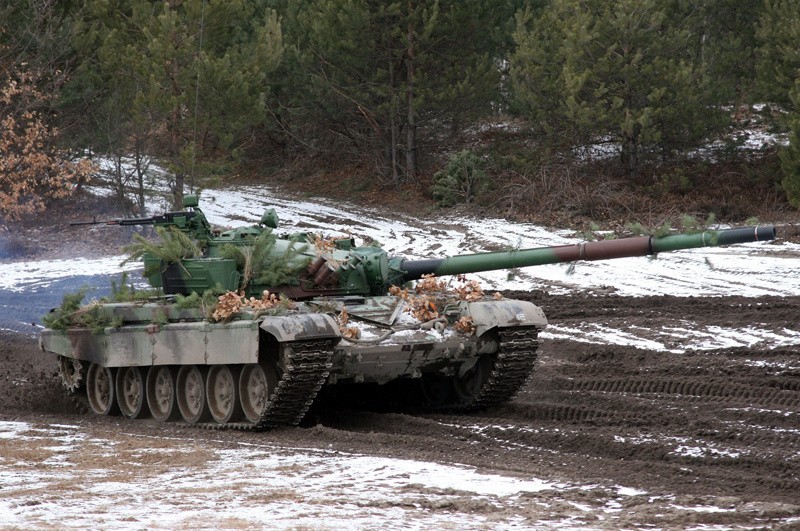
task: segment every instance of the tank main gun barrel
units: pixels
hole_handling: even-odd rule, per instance
[[[660,237],[645,236],[588,242],[559,246],[461,255],[442,259],[404,260],[400,261],[400,269],[405,272],[404,280],[416,280],[427,274],[439,276],[453,275],[567,262],[601,260],[616,258],[653,255],[658,253],[686,249],[773,240],[776,236],[775,226],[767,225],[721,230],[712,230],[690,234],[679,234]]]

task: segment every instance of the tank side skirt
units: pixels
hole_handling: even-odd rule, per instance
[[[203,364],[256,363],[258,355],[258,321],[244,320],[222,324],[198,323],[172,323],[165,325],[132,325],[114,329],[107,329],[103,334],[95,334],[87,329],[72,329],[65,331],[43,331],[41,336],[42,350],[70,358],[93,362],[106,367]],[[236,344],[235,350],[229,347]]]

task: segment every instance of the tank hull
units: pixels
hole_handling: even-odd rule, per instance
[[[532,371],[538,344],[537,335],[547,324],[542,310],[529,302],[510,300],[462,301],[448,311],[448,316],[422,323],[401,312],[402,303],[397,297],[383,297],[312,300],[286,315],[247,316],[225,323],[211,323],[195,313],[162,304],[140,305],[125,304],[107,305],[108,313],[126,318],[122,325],[93,331],[87,328],[47,329],[40,336],[41,349],[60,356],[63,382],[70,391],[87,394],[92,411],[108,415],[118,410],[128,416],[140,416],[149,410],[158,419],[171,403],[183,404],[179,415],[166,415],[165,421],[179,418],[192,423],[210,423],[216,427],[259,429],[299,423],[322,387],[343,384],[385,384],[400,380],[418,382],[423,400],[416,405],[452,408],[477,408],[509,400]],[[350,334],[343,334],[334,312],[324,313],[318,310],[322,307],[348,313]],[[470,318],[470,330],[460,330],[453,324],[463,317]],[[503,362],[504,350],[517,349],[516,359]],[[142,321],[157,312],[165,316],[160,323]],[[207,408],[213,413],[216,402],[216,415],[198,414]],[[513,349],[503,343],[517,341]]]

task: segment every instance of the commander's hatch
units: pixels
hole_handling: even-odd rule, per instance
[[[328,299],[308,301],[308,304],[316,308],[320,311],[332,311],[341,312],[343,306],[351,318],[356,318],[385,326],[390,326],[395,323],[404,308],[405,304],[403,300],[397,297],[388,296],[376,297],[350,296],[346,297],[338,297],[334,299]]]

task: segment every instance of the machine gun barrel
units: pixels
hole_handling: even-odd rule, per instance
[[[151,225],[170,224],[175,223],[175,218],[181,217],[185,220],[189,220],[198,214],[194,211],[179,211],[177,212],[168,212],[161,215],[143,218],[124,218],[105,220],[96,220],[96,218],[91,221],[84,221],[70,222],[68,226],[95,225],[117,225],[122,226],[145,225]]]
[[[122,226],[131,225],[150,225],[155,223],[155,218],[152,217],[148,218],[125,218],[105,220],[98,220],[94,219],[91,221],[74,221],[69,223],[69,226],[96,225],[118,225]]]
[[[461,255],[442,259],[404,260],[400,262],[400,269],[405,272],[404,280],[416,280],[427,274],[433,274],[438,276],[453,275],[584,260],[588,261],[627,257],[653,255],[657,253],[685,249],[772,240],[776,237],[776,229],[770,225],[721,230],[712,230],[690,234],[679,234],[660,237],[645,236],[581,243],[561,246]]]

